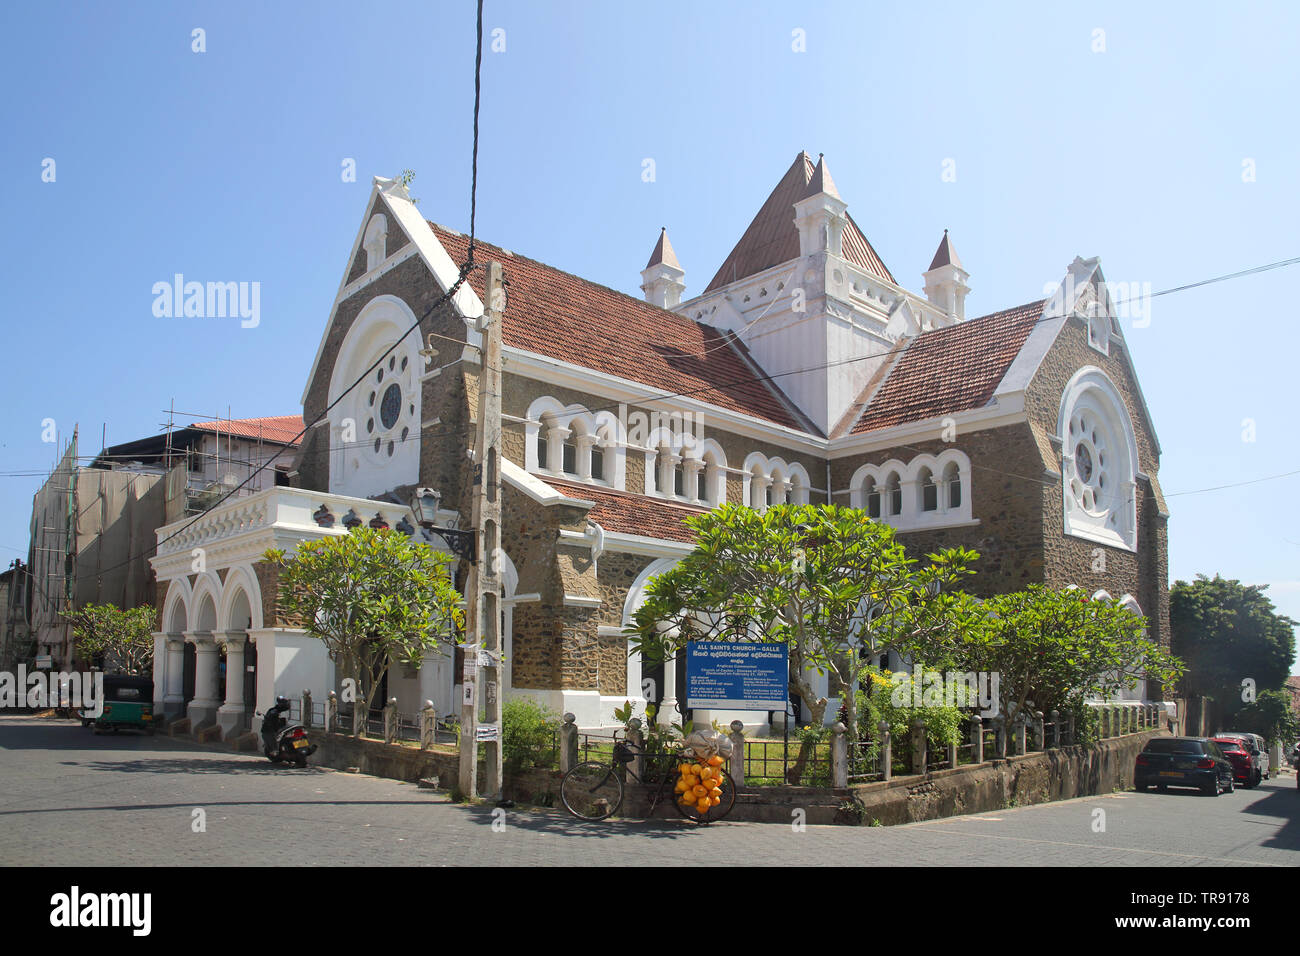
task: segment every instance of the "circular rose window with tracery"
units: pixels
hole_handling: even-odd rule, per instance
[[[414,390],[406,375],[410,358],[392,355],[370,375],[365,414],[366,441],[372,454],[384,458],[392,458],[400,444],[409,439],[415,414]]]
[[[1071,492],[1075,500],[1083,510],[1095,515],[1101,515],[1109,510],[1109,498],[1113,492],[1113,482],[1110,474],[1106,432],[1101,421],[1095,413],[1089,410],[1079,410],[1071,418],[1069,424],[1069,441],[1073,451],[1073,473],[1070,484]]]

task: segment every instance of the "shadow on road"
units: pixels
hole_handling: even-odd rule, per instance
[[[653,839],[689,839],[701,826],[684,820],[634,820],[617,818],[600,821],[581,821],[564,812],[539,809],[516,810],[507,808],[504,822],[512,829],[520,829],[537,833],[597,839],[641,836]],[[503,819],[496,808],[486,807],[463,808],[475,823],[489,827]],[[727,827],[728,823],[714,823],[710,827]]]

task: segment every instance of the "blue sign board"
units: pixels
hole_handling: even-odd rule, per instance
[[[691,708],[786,711],[788,699],[788,646],[784,644],[692,641],[687,646],[686,669],[686,707]]]

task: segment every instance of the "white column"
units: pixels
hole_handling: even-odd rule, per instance
[[[751,507],[759,511],[765,510],[767,503],[767,490],[772,483],[770,478],[766,476],[754,475],[751,479],[750,487],[751,491]]]
[[[678,692],[677,683],[677,662],[675,656],[666,660],[664,664],[664,685],[663,692],[655,722],[665,727],[671,724],[677,719]]]
[[[196,731],[215,722],[218,710],[222,702],[217,696],[219,656],[213,633],[205,632],[187,632],[184,639],[195,646],[195,696],[188,706],[187,715],[191,720],[191,729]]]
[[[782,504],[786,502],[788,493],[790,486],[789,482],[784,479],[778,479],[772,482],[773,491],[772,498],[772,504]]]
[[[596,442],[595,436],[583,434],[576,437],[575,441],[576,449],[575,457],[578,476],[585,481],[589,481],[591,477],[591,448]]]
[[[563,474],[563,443],[571,433],[570,429],[559,426],[552,426],[547,430],[548,452],[547,470],[556,474]]]
[[[244,631],[232,631],[219,635],[219,641],[225,645],[227,650],[226,688],[225,701],[217,711],[217,721],[221,728],[223,740],[243,731],[245,720],[246,709],[243,701],[245,647],[247,636]]]
[[[184,635],[180,633],[167,633],[166,640],[165,687],[163,701],[163,711],[169,720],[181,716],[184,708]]]
[[[684,474],[684,487],[685,497],[690,501],[700,501],[698,494],[698,474],[704,464],[699,458],[683,458]]]

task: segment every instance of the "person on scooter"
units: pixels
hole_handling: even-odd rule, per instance
[[[261,731],[265,752],[274,753],[278,748],[278,733],[288,723],[282,715],[290,708],[290,703],[287,697],[277,696],[275,705],[268,710],[263,720]]]

